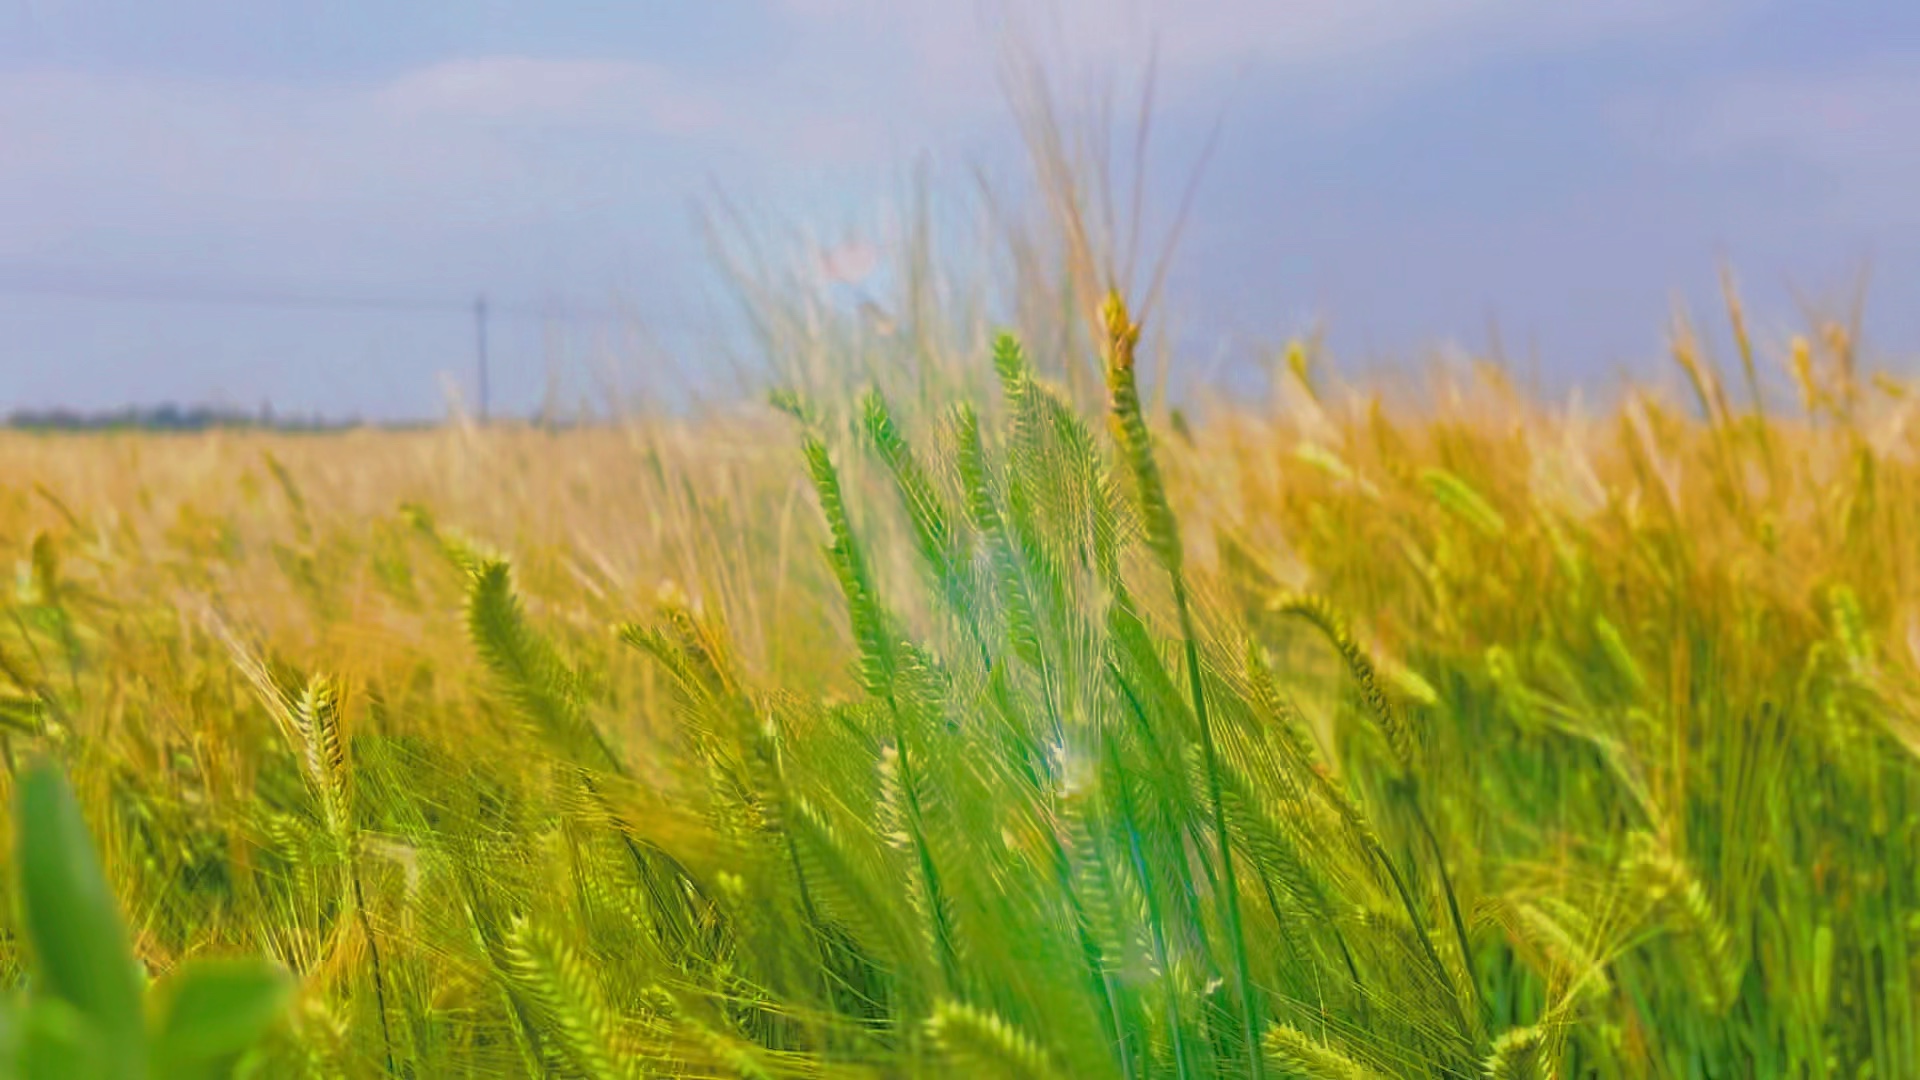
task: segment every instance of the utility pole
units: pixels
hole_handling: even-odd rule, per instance
[[[489,415],[489,389],[487,339],[488,321],[488,305],[485,293],[477,294],[474,305],[478,380],[478,418],[483,423],[487,422]]]

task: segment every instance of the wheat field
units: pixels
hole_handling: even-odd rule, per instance
[[[979,335],[944,363],[941,387],[835,369],[754,406],[560,431],[461,422],[410,433],[0,436],[0,548],[17,571],[0,624],[0,750],[16,842],[0,965],[15,994],[0,1016],[0,1069],[24,1076],[487,1077],[1913,1077],[1920,949],[1920,578],[1909,539],[1920,496],[1912,387],[1868,372],[1843,324],[1822,324],[1770,354],[1732,308],[1741,360],[1718,366],[1686,332],[1674,338],[1683,394],[1636,387],[1594,409],[1531,398],[1491,366],[1440,372],[1414,406],[1334,377],[1305,343],[1274,364],[1271,399],[1162,408],[1140,389],[1139,326],[1116,293],[1069,332]],[[1798,400],[1764,402],[1759,383],[1784,375]]]

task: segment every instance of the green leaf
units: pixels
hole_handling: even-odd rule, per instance
[[[225,1076],[233,1060],[256,1044],[281,1014],[293,991],[293,982],[284,970],[266,961],[254,959],[207,960],[188,965],[159,988],[161,1007],[155,1052],[155,1074],[166,1077]]]
[[[113,1080],[122,1075],[108,1065],[113,1047],[94,1024],[68,1003],[56,998],[41,998],[30,1001],[18,1014],[19,1030],[13,1034],[8,1060],[0,1068],[0,1076],[22,1080]]]
[[[24,1013],[23,998],[16,992],[0,998],[0,1080],[18,1080],[20,1073],[20,1062]]]
[[[144,1036],[141,981],[126,933],[73,793],[62,774],[51,763],[39,762],[20,779],[15,810],[17,868],[28,935],[39,964],[40,983],[50,995],[68,1005],[95,1030],[117,1077],[144,1076]]]

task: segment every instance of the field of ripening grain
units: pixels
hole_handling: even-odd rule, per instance
[[[1116,295],[1067,335],[978,336],[938,388],[799,389],[768,407],[559,431],[463,424],[422,432],[7,435],[0,439],[0,553],[17,572],[0,602],[0,747],[13,845],[0,969],[15,991],[0,1035],[24,1075],[331,1077],[1909,1077],[1920,1059],[1920,561],[1920,442],[1909,385],[1866,375],[1838,325],[1716,368],[1684,333],[1675,342],[1685,396],[1636,390],[1588,413],[1527,398],[1492,371],[1436,373],[1417,410],[1330,378],[1306,346],[1276,364],[1271,401],[1142,410],[1134,321]],[[1800,398],[1758,409],[1747,389],[1783,370]]]

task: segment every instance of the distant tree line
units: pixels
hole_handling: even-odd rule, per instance
[[[85,411],[62,407],[47,409],[16,409],[0,418],[0,428],[25,431],[72,432],[113,431],[192,432],[212,430],[252,430],[286,432],[337,432],[366,427],[387,430],[419,429],[437,426],[443,421],[423,419],[369,421],[356,416],[330,418],[317,414],[283,416],[264,406],[255,413],[222,406],[164,404],[152,406],[128,406],[112,410]],[[496,418],[511,424],[526,424],[551,432],[598,426],[609,421],[586,416],[568,417],[544,413],[526,419]]]
[[[166,403],[153,406],[129,406],[114,410],[84,411],[67,408],[14,410],[6,416],[5,425],[12,429],[62,431],[138,430],[191,432],[215,429],[256,429],[286,431],[334,431],[364,426],[359,418],[331,419],[316,415],[304,416],[277,415],[269,408],[254,413],[228,407]]]

